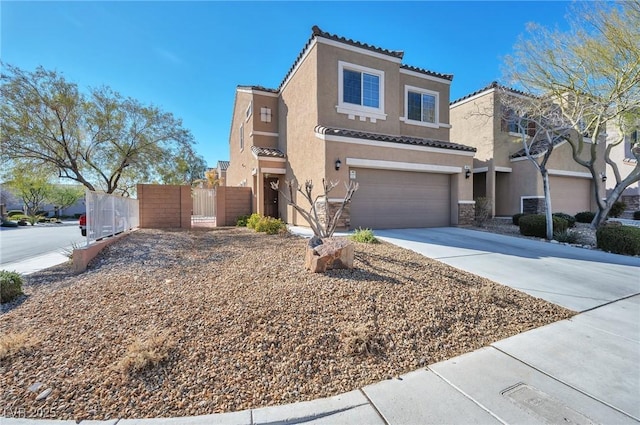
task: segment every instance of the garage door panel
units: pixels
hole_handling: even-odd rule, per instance
[[[558,176],[550,176],[550,186],[552,206],[553,212],[562,212],[573,215],[579,212],[591,210],[591,180],[583,178]]]
[[[388,228],[429,227],[450,226],[450,190],[449,175],[442,174],[370,169],[356,169],[357,180],[359,184],[359,190],[354,194],[351,207],[351,227]]]

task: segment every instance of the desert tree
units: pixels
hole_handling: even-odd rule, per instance
[[[18,199],[23,203],[26,215],[32,217],[31,223],[32,225],[38,220],[35,220],[37,214],[43,207],[52,193],[53,186],[49,180],[48,173],[42,170],[33,170],[17,167],[12,170],[12,178],[6,182],[7,186]]]
[[[542,181],[545,205],[546,227],[546,237],[549,241],[553,238],[552,195],[547,164],[557,144],[571,136],[572,128],[566,126],[561,109],[556,103],[554,98],[547,98],[543,96],[534,96],[498,85],[497,94],[500,106],[499,118],[506,127],[519,135],[519,142],[522,146],[522,155],[526,157],[539,173]]]
[[[166,165],[181,152],[192,152],[193,137],[172,114],[152,105],[145,105],[134,99],[123,96],[107,87],[89,89],[87,94],[81,92],[77,85],[68,81],[60,73],[39,67],[33,73],[8,64],[3,64],[2,83],[0,87],[0,120],[1,132],[0,141],[3,155],[12,160],[18,160],[33,167],[52,166],[59,178],[74,180],[93,190],[99,189],[109,193],[120,192],[122,179],[142,181],[152,181],[158,179],[159,172],[166,172]]]
[[[308,222],[315,236],[321,239],[332,236],[337,226],[340,217],[346,205],[351,202],[353,194],[357,191],[359,186],[357,182],[350,180],[348,184],[345,183],[346,194],[332,215],[330,209],[329,194],[339,183],[333,181],[329,182],[324,179],[322,181],[322,192],[314,197],[313,194],[314,183],[308,179],[302,187],[295,180],[285,181],[286,188],[283,190],[279,190],[279,182],[272,182],[271,187],[282,194],[288,203]],[[295,193],[300,193],[303,197],[310,205],[308,210],[297,204],[295,197]]]
[[[630,0],[616,3],[604,2],[589,2],[574,4],[569,18],[570,29],[566,31],[548,29],[536,24],[529,24],[526,34],[521,36],[514,47],[514,53],[505,60],[505,75],[510,84],[546,100],[553,98],[556,127],[553,135],[564,138],[571,146],[574,160],[589,170],[592,176],[593,195],[598,207],[592,226],[598,227],[605,221],[611,207],[627,187],[640,179],[640,161],[627,176],[623,178],[616,163],[610,158],[611,149],[622,143],[631,126],[640,119],[640,0]],[[597,161],[605,161],[614,170],[615,186],[608,194],[601,192],[597,167]],[[603,159],[599,145],[606,143],[607,127],[618,129],[619,138],[609,141]],[[636,160],[640,158],[640,146],[633,146],[632,153]]]
[[[61,211],[71,206],[84,197],[85,191],[82,186],[62,184],[53,184],[46,199],[51,204],[55,207],[56,215],[58,218]]]

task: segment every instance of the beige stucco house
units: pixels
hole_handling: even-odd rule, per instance
[[[514,96],[521,96],[525,93],[503,87],[495,82],[484,88],[452,102],[450,106],[451,132],[452,139],[477,148],[473,164],[473,198],[486,197],[492,201],[493,215],[498,216],[509,216],[520,212],[533,213],[544,211],[544,195],[542,179],[539,172],[524,153],[521,136],[513,125],[504,119],[500,97],[507,93]],[[559,141],[554,147],[547,165],[550,178],[550,189],[553,212],[561,212],[572,214],[583,211],[595,211],[596,207],[592,176],[586,169],[573,160],[570,145],[565,141]],[[603,157],[605,143],[596,145],[599,150],[598,159]],[[604,161],[601,161],[599,174],[604,172]],[[601,185],[600,189],[603,194],[604,184],[601,180],[596,183]],[[541,157],[544,152],[537,152],[537,158]]]
[[[378,228],[438,226],[469,224],[473,216],[471,168],[475,148],[450,142],[449,99],[452,76],[402,64],[403,52],[388,50],[333,35],[313,27],[311,36],[277,89],[252,86],[237,86],[230,136],[230,165],[227,172],[227,186],[251,186],[253,194],[253,211],[283,219],[290,224],[305,225],[304,221],[271,187],[270,182],[298,181],[312,180],[318,189],[323,179],[345,182],[355,180],[360,185],[343,217],[343,226]],[[329,202],[334,205],[340,201],[346,191],[342,182],[331,192]],[[296,200],[304,205],[299,195]]]
[[[637,161],[631,151],[632,147],[640,142],[640,131],[636,130],[625,136],[624,142],[613,147],[610,152],[610,159],[617,164],[618,170],[622,179],[626,178],[637,165]],[[625,202],[627,211],[640,211],[640,182],[636,182],[627,187],[620,198],[621,201]],[[616,186],[616,180],[611,166],[607,164],[607,178],[606,182],[607,192],[610,192]],[[618,131],[614,128],[607,131],[607,140],[613,141],[618,139]]]

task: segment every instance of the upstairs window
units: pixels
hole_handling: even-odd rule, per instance
[[[405,86],[405,122],[416,125],[423,125],[433,127],[439,126],[439,113],[438,109],[439,99],[439,93],[437,92],[410,86]]]
[[[531,121],[526,118],[520,118],[511,108],[501,107],[501,132],[507,132],[512,133],[521,134],[521,130],[519,124],[525,125],[525,133],[531,137],[535,136],[536,132],[536,126],[535,122]]]
[[[380,90],[380,79],[378,75],[344,69],[343,74],[344,87],[343,92],[343,102],[375,108],[379,108],[380,102],[379,96]]]
[[[246,120],[247,120],[251,117],[252,113],[253,102],[251,101],[246,111]]]
[[[369,118],[373,123],[378,119],[386,119],[384,112],[384,72],[379,70],[339,61],[338,64],[338,99],[337,112],[347,114],[350,119],[355,119],[356,115],[363,121]]]
[[[239,142],[240,140],[240,150],[242,151],[244,148],[244,124],[241,124],[240,127]]]
[[[272,114],[271,113],[271,109],[266,107],[261,107],[260,113],[262,122],[270,123]]]
[[[638,130],[634,130],[629,136],[625,138],[624,146],[625,150],[625,158],[628,159],[635,159],[635,158],[632,152],[633,147],[639,143],[640,143],[640,135]]]

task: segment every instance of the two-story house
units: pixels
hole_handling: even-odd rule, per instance
[[[472,182],[470,178],[474,148],[450,142],[449,97],[452,76],[402,64],[403,52],[384,49],[333,35],[313,26],[312,35],[277,89],[252,86],[237,86],[230,136],[230,165],[227,171],[227,186],[245,185],[253,189],[253,211],[283,219],[290,224],[305,225],[304,220],[271,189],[271,182],[278,181],[282,189],[285,181],[295,180],[301,184],[310,178],[319,189],[323,180],[347,182],[354,179],[360,185],[349,208],[343,215],[343,225],[350,227],[387,228],[441,226],[469,224],[473,218]],[[344,184],[340,184],[331,192],[329,202],[336,205],[345,194]],[[296,202],[305,205],[299,195]]]
[[[525,96],[525,93],[501,86],[495,82],[486,87],[452,102],[450,106],[451,135],[454,140],[475,147],[477,151],[473,163],[473,198],[486,197],[492,201],[493,216],[509,216],[520,212],[531,213],[539,213],[544,211],[544,194],[542,178],[539,172],[527,157],[522,144],[522,136],[519,132],[515,123],[509,120],[501,96]],[[588,170],[573,160],[570,144],[557,138],[547,165],[549,175],[552,211],[573,214],[583,211],[595,211],[597,207],[595,201],[595,193],[592,183],[592,176]],[[602,159],[604,153],[605,143],[597,144],[598,158]],[[543,150],[533,152],[535,158],[539,158],[544,154]],[[604,176],[604,161],[601,161],[599,175]],[[604,189],[604,181],[598,181],[602,194]],[[535,129],[527,128],[528,136],[532,136]]]

